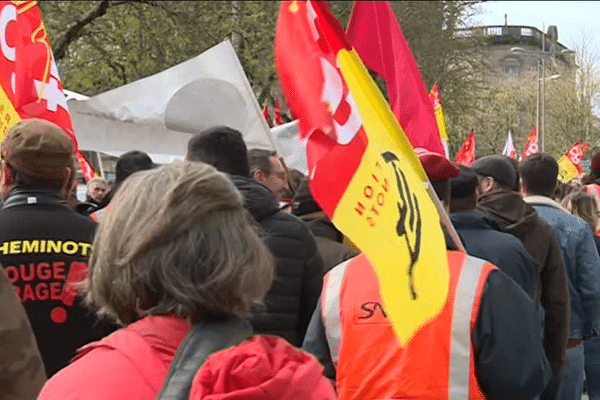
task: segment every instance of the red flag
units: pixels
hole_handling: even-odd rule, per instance
[[[589,146],[589,144],[588,143],[584,144],[581,148],[581,155],[582,157],[581,156],[582,159],[585,154]]]
[[[582,160],[583,156],[583,154],[582,149],[580,145],[580,141],[578,140],[566,154],[566,156],[577,169],[579,174],[581,174],[582,170],[580,164]],[[587,151],[587,147],[586,145],[586,149]]]
[[[35,1],[12,2],[2,1],[0,5],[0,37],[2,41],[0,57],[0,133],[3,137],[8,129],[21,119],[36,118],[50,121],[61,127],[70,137],[74,145],[75,155],[79,152],[78,146],[59,76],[38,6]],[[84,170],[92,166],[81,166]]]
[[[281,112],[280,104],[278,99],[275,100],[274,117],[274,124],[275,126],[282,125],[283,123]]]
[[[280,84],[290,110],[298,117],[302,137],[307,139],[307,157],[311,191],[315,199],[332,221],[368,258],[378,275],[381,295],[385,304],[387,315],[402,346],[406,346],[420,328],[440,312],[448,297],[449,278],[439,214],[428,192],[427,177],[408,139],[357,54],[346,41],[343,31],[323,1],[281,2],[275,42],[276,66]],[[420,277],[413,276],[413,269]]]
[[[472,130],[462,145],[461,149],[457,154],[455,160],[456,163],[467,166],[472,164],[475,160],[475,146],[474,131]]]
[[[266,105],[263,110],[262,112],[265,119],[268,125],[270,126],[269,119],[269,110],[268,105]]]
[[[521,159],[525,159],[527,157],[538,152],[539,151],[538,144],[538,139],[537,134],[536,127],[534,126],[531,131],[527,142],[524,149]]]
[[[428,94],[420,72],[389,3],[382,1],[355,1],[346,33],[349,41],[358,53],[360,57],[366,65],[386,81],[390,106],[395,116],[414,148],[423,148],[436,153],[444,155],[445,153],[438,129],[435,113],[431,106]]]

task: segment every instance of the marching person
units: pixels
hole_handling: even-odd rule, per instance
[[[532,399],[542,391],[550,378],[551,371],[543,349],[540,335],[541,327],[534,303],[516,283],[491,264],[457,251],[449,251],[447,255],[450,272],[450,292],[443,310],[434,320],[421,328],[405,348],[400,347],[386,313],[379,293],[377,277],[367,258],[361,255],[337,266],[326,275],[320,302],[313,316],[304,343],[303,348],[316,356],[324,364],[327,376],[336,381],[340,399],[422,398],[435,399],[468,398],[473,399]],[[419,157],[438,196],[447,204],[449,193],[448,179],[456,176],[459,170],[443,156],[422,151]]]

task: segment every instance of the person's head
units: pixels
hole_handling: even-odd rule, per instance
[[[155,165],[149,155],[142,151],[134,150],[125,153],[118,157],[115,169],[115,178],[116,182],[122,182],[133,173],[138,171],[151,169],[155,167]]]
[[[450,212],[452,212],[475,209],[477,201],[477,188],[479,181],[477,174],[470,168],[463,165],[459,165],[460,175],[449,180],[450,184]]]
[[[293,198],[292,203],[292,214],[300,217],[302,216],[319,212],[323,212],[321,208],[316,202],[312,196],[310,189],[309,179],[305,178],[301,183],[298,188]]]
[[[460,171],[458,167],[442,155],[420,148],[416,148],[415,151],[429,179],[436,194],[447,210],[449,210],[450,198],[450,188],[449,179],[453,178],[459,175]]]
[[[517,184],[517,171],[509,157],[497,155],[492,155],[479,158],[471,165],[471,169],[478,175],[479,181],[477,190],[479,195],[495,190],[502,190],[513,191]]]
[[[559,167],[557,162],[552,156],[542,153],[536,153],[521,161],[519,167],[519,171],[521,178],[521,190],[524,195],[537,195],[551,197],[556,189]]]
[[[570,193],[561,201],[561,205],[573,214],[578,216],[585,220],[593,229],[594,233],[598,228],[599,219],[597,203],[594,197],[583,190],[579,190]]]
[[[590,175],[594,175],[592,181],[600,178],[600,151],[598,151],[598,152],[594,154],[591,161],[590,174]]]
[[[57,191],[62,198],[66,198],[71,185],[71,176],[77,172],[72,170],[74,154],[73,143],[67,134],[58,126],[48,121],[37,119],[27,119],[18,122],[8,130],[0,148],[3,162],[2,167],[2,187],[0,191],[3,202],[7,199],[11,190],[16,188],[25,189],[52,189]]]
[[[102,201],[108,190],[108,183],[105,179],[100,177],[96,177],[91,180],[87,183],[87,194],[88,198],[98,203]]]
[[[250,171],[250,176],[256,181],[267,187],[277,198],[281,200],[283,195],[290,190],[288,180],[287,171],[277,156],[276,152],[262,149],[252,149],[248,151],[248,156]]]
[[[125,325],[143,316],[158,314],[175,314],[195,322],[215,318],[245,314],[257,302],[263,298],[270,286],[273,275],[273,258],[257,233],[249,215],[244,210],[242,197],[228,178],[207,164],[195,162],[178,162],[136,173],[123,182],[122,189],[117,192],[98,229],[89,263],[89,277],[87,287],[87,299],[99,307],[101,313],[112,315]]]
[[[197,161],[206,163],[227,174],[246,177],[250,177],[248,159],[248,151],[242,135],[239,131],[225,126],[217,126],[194,135],[188,142],[187,151],[185,158],[188,161]]]

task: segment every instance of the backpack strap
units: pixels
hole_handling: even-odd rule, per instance
[[[248,321],[236,318],[232,318],[224,321],[205,323],[198,323],[193,326],[180,345],[172,361],[158,396],[156,400],[188,400],[193,379],[197,372],[211,354],[236,345],[251,337],[253,333],[252,326]]]

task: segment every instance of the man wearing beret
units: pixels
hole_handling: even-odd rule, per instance
[[[495,223],[486,219],[482,212],[475,209],[477,201],[476,191],[478,183],[478,176],[472,169],[460,164],[460,175],[450,180],[451,189],[450,214],[451,221],[462,241],[468,254],[491,262],[511,278],[533,299],[537,282],[539,281],[537,261],[530,255],[519,240],[514,236],[505,232],[501,232]]]
[[[497,223],[501,230],[515,235],[537,262],[539,268],[536,274],[538,282],[534,300],[537,305],[541,304],[545,312],[544,337],[544,346],[553,371],[554,376],[558,376],[565,359],[569,321],[570,305],[566,274],[559,245],[553,229],[550,225],[540,218],[534,208],[525,202],[518,191],[518,173],[509,157],[497,155],[490,155],[478,159],[470,166],[479,176],[477,209],[483,212],[487,218]]]
[[[414,398],[440,399],[447,398],[482,399],[532,399],[541,392],[550,378],[551,372],[540,338],[541,328],[534,303],[513,280],[489,263],[456,251],[447,251],[450,276],[450,299],[440,314],[420,329],[404,348],[400,347],[389,322],[379,292],[377,275],[366,258],[360,255],[335,267],[325,277],[320,301],[311,320],[304,342],[303,348],[316,356],[323,364],[328,377],[335,380],[340,400],[353,399]],[[439,198],[447,203],[449,196],[448,179],[456,176],[459,170],[443,156],[425,151],[418,151],[419,158]],[[473,301],[465,303],[462,298],[468,293]]]
[[[0,148],[2,159],[1,196],[4,204],[0,213],[0,263],[24,306],[36,338],[48,377],[67,365],[77,348],[106,334],[107,325],[98,322],[92,312],[81,305],[74,285],[85,278],[95,227],[95,222],[69,209],[65,200],[72,183],[74,149],[72,141],[60,127],[47,121],[36,119],[21,120],[8,130]]]

